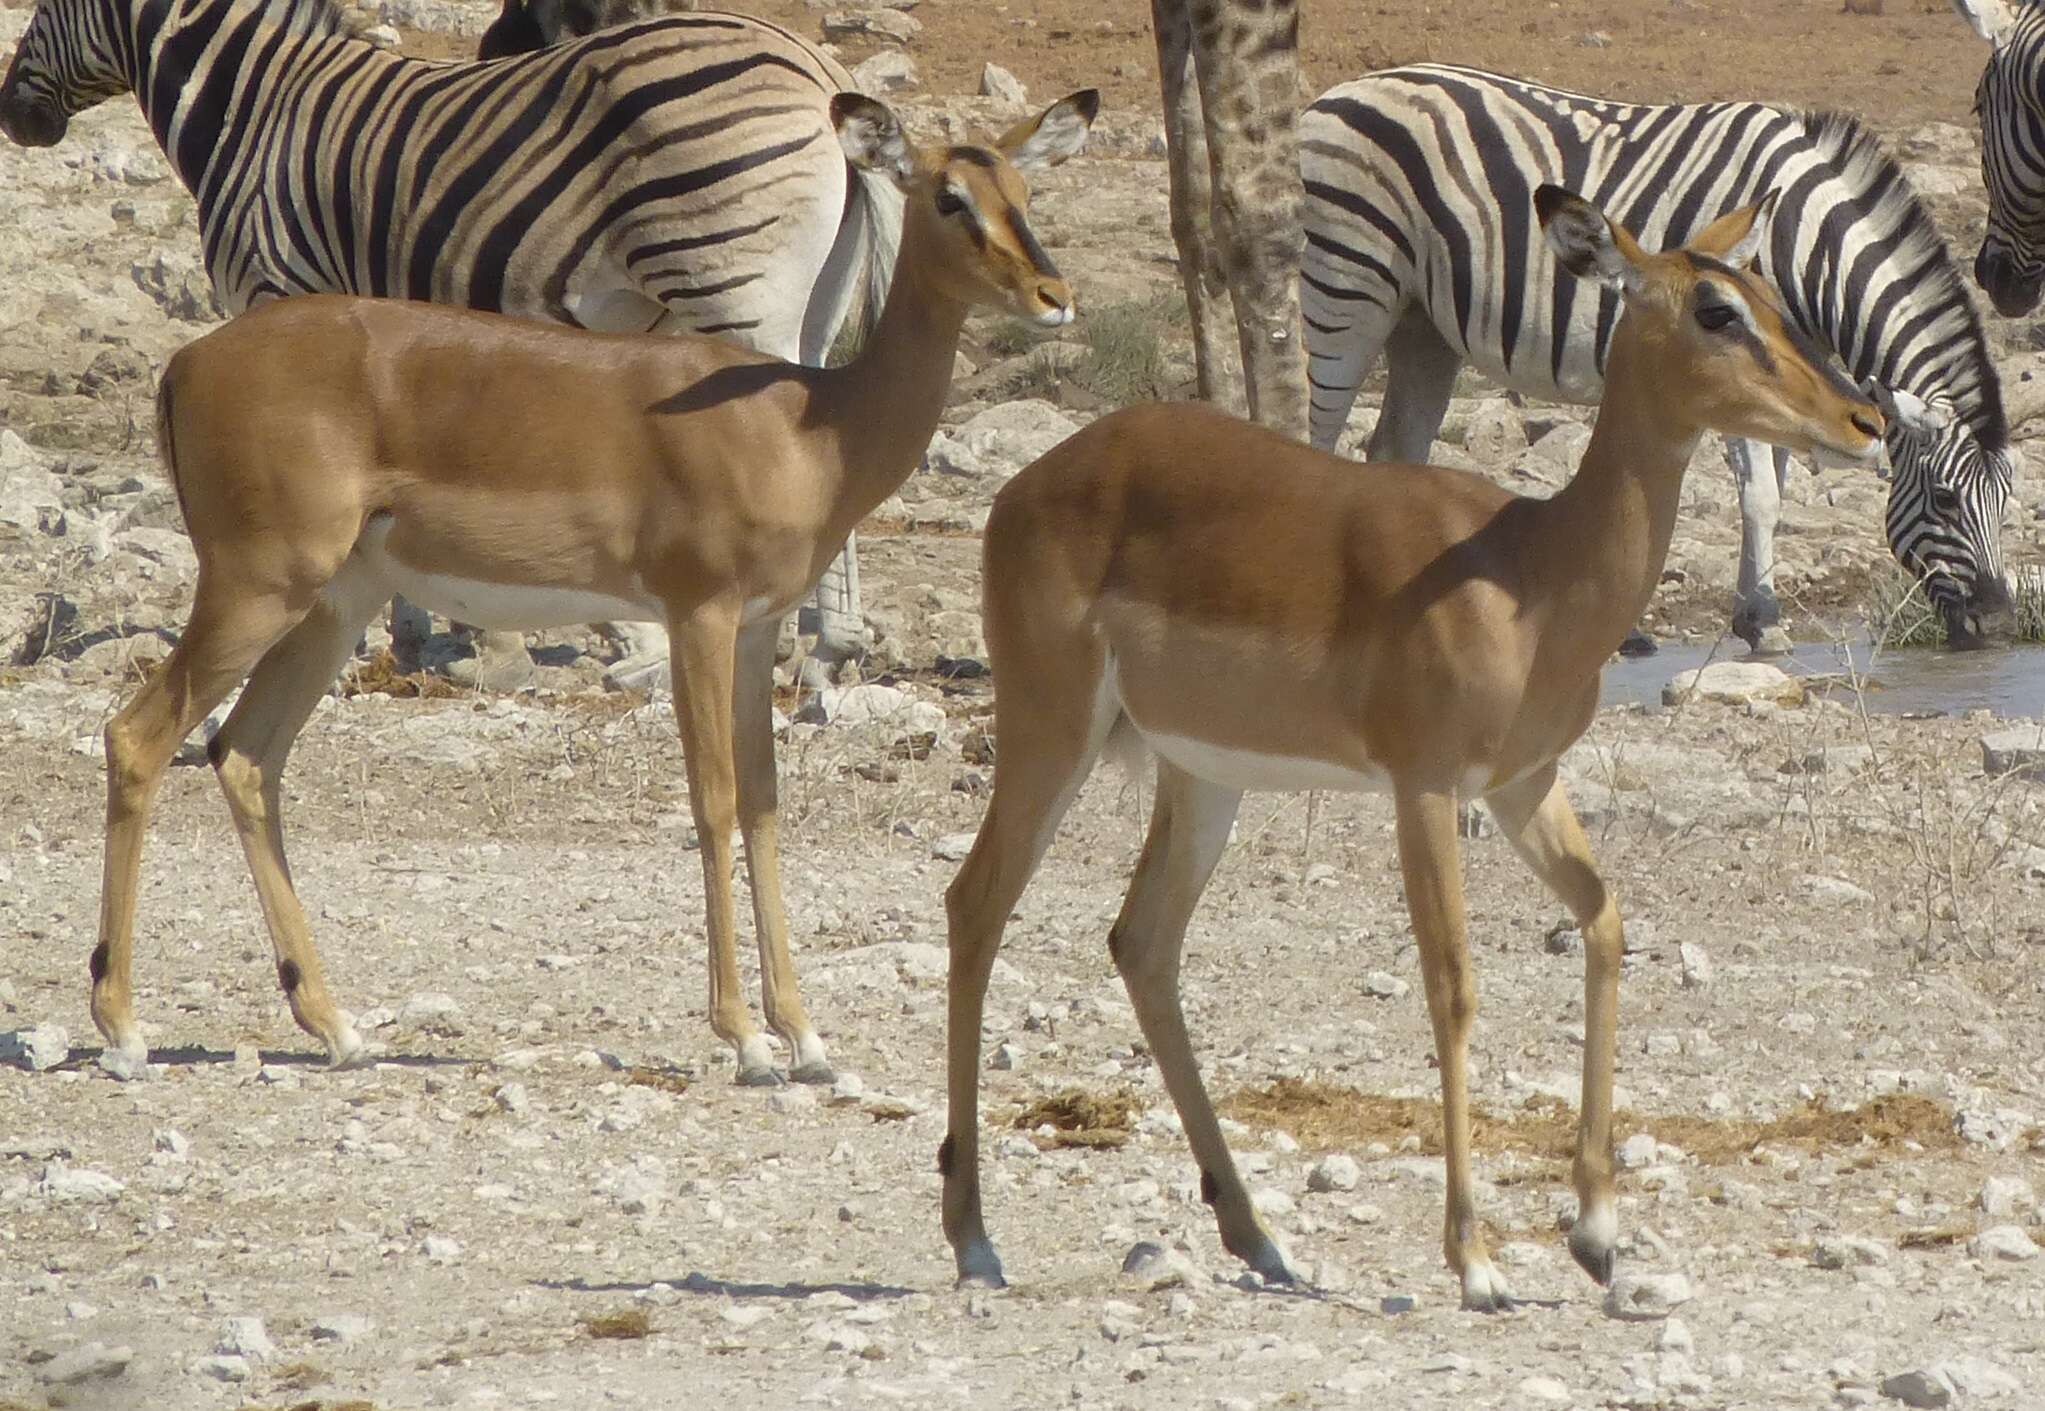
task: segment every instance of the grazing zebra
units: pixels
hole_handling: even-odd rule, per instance
[[[1307,110],[1300,129],[1308,233],[1301,280],[1317,446],[1332,447],[1363,380],[1381,351],[1388,353],[1388,387],[1369,458],[1423,461],[1464,362],[1513,390],[1575,403],[1597,401],[1619,300],[1567,279],[1539,234],[1531,192],[1545,181],[1583,192],[1653,247],[1678,246],[1720,213],[1779,192],[1756,268],[1780,288],[1792,320],[1883,401],[1893,473],[1886,527],[1894,556],[1921,577],[1954,643],[1969,642],[2008,606],[1998,534],[2013,471],[1998,379],[1959,274],[1899,168],[1853,119],[1742,102],[1651,106],[1615,103],[1470,69],[1422,64],[1378,73],[1331,89]],[[1741,491],[1743,542],[1734,629],[1753,644],[1786,645],[1773,590],[1773,540],[1787,455],[1736,440],[1727,448]]]
[[[1987,228],[1974,265],[1975,278],[2003,317],[2019,317],[2033,312],[2045,287],[2045,9],[2033,3],[2006,4],[2003,0],[1952,0],[1956,10],[1993,49],[1977,87],[1975,109],[1981,128],[1982,168],[1989,201]]]
[[[351,21],[325,0],[41,0],[0,87],[0,129],[23,146],[59,142],[72,114],[132,91],[172,166],[196,198],[206,269],[230,314],[278,296],[317,291],[397,296],[511,312],[599,329],[669,329],[726,335],[773,356],[819,364],[855,304],[877,313],[892,264],[902,200],[892,184],[849,167],[830,120],[829,100],[853,84],[842,66],[784,29],[754,18],[705,12],[658,19],[501,62],[441,64],[387,54],[352,34]],[[858,616],[825,627],[857,636]],[[642,652],[661,643],[658,634],[633,641]],[[843,593],[856,590],[841,563]]]

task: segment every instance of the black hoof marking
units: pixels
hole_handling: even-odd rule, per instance
[[[107,972],[109,961],[109,944],[102,940],[91,953],[89,960],[89,971],[92,981],[96,984],[102,980]]]
[[[1211,1207],[1216,1204],[1218,1197],[1218,1185],[1213,1175],[1209,1172],[1203,1169],[1201,1173],[1200,1184],[1200,1193],[1203,1203]]]
[[[286,959],[279,962],[278,975],[283,991],[288,996],[294,994],[303,979],[300,968],[294,960]]]
[[[956,1156],[955,1140],[951,1135],[947,1135],[938,1147],[937,1164],[941,1175],[948,1180],[952,1177]]]

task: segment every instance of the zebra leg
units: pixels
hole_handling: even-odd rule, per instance
[[[1171,225],[1189,312],[1195,355],[1198,396],[1237,415],[1244,410],[1241,382],[1235,367],[1235,342],[1227,333],[1232,316],[1227,283],[1211,229],[1213,198],[1209,155],[1193,58],[1191,16],[1182,0],[1152,0],[1154,31],[1159,60],[1167,141]]]
[[[1303,189],[1298,160],[1297,0],[1269,0],[1265,5],[1193,5],[1193,45],[1213,183],[1213,228],[1236,316],[1249,414],[1256,420],[1298,440],[1308,436],[1307,383],[1297,276],[1304,242],[1302,219]]]
[[[453,679],[479,690],[497,692],[514,692],[530,688],[536,680],[537,668],[519,632],[493,629],[476,629],[473,639],[473,657],[449,663],[448,673]]]
[[[1339,289],[1326,276],[1326,268],[1315,269],[1314,251],[1309,250],[1306,269],[1317,276],[1313,283],[1302,280],[1302,311],[1305,330],[1310,386],[1310,440],[1316,448],[1335,452],[1361,386],[1378,363],[1396,319],[1375,293]]]
[[[1786,652],[1792,644],[1780,623],[1780,608],[1774,591],[1775,563],[1774,542],[1787,466],[1787,454],[1754,439],[1733,439],[1726,442],[1726,453],[1738,487],[1742,520],[1742,538],[1732,630],[1756,652]]]
[[[1378,422],[1367,451],[1367,460],[1424,463],[1444,417],[1463,358],[1441,336],[1426,312],[1418,306],[1407,307],[1385,343],[1389,379]]]

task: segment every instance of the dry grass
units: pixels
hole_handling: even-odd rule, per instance
[[[466,693],[451,681],[420,671],[405,673],[400,670],[393,654],[387,648],[358,663],[342,677],[340,690],[344,697],[378,694],[405,699],[427,699],[458,698]]]
[[[642,1086],[676,1094],[686,1093],[691,1086],[689,1078],[678,1072],[637,1066],[627,1070],[625,1081],[629,1086]]]
[[[1033,1133],[1035,1142],[1042,1148],[1078,1147],[1116,1149],[1127,1143],[1139,1102],[1127,1092],[1096,1094],[1080,1089],[1066,1089],[1028,1102],[1010,1122],[1014,1128]],[[1037,1132],[1042,1126],[1053,1129],[1047,1133]]]
[[[1950,1111],[1926,1098],[1904,1094],[1878,1097],[1855,1109],[1827,1108],[1821,1097],[1770,1120],[1639,1114],[1625,1109],[1615,1113],[1615,1127],[1624,1132],[1644,1131],[1709,1166],[1743,1161],[1763,1146],[1814,1151],[1857,1148],[1947,1150],[1959,1146]],[[1250,1124],[1282,1129],[1311,1149],[1356,1149],[1376,1142],[1394,1146],[1408,1136],[1418,1137],[1421,1151],[1438,1155],[1443,1147],[1440,1103],[1431,1099],[1383,1097],[1324,1082],[1285,1078],[1265,1088],[1235,1092],[1219,1105],[1223,1114]],[[1490,1154],[1517,1153],[1562,1160],[1573,1155],[1577,1116],[1569,1106],[1553,1098],[1535,1098],[1517,1113],[1502,1114],[1471,1110],[1473,1148]]]
[[[601,1340],[625,1340],[642,1339],[651,1335],[653,1328],[649,1315],[643,1309],[631,1308],[612,1313],[585,1317],[580,1322],[589,1338]]]

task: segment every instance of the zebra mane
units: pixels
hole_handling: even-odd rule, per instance
[[[1891,245],[1891,258],[1899,268],[1923,271],[1912,292],[1930,314],[1922,335],[1944,351],[1942,372],[1955,400],[1957,413],[1987,450],[2005,451],[2009,438],[2003,402],[1980,318],[1966,290],[1960,271],[1902,168],[1855,115],[1822,109],[1797,114],[1814,147],[1836,168],[1840,180],[1852,193],[1862,219],[1872,219]]]
[[[317,36],[330,35],[359,39],[378,22],[378,18],[349,0],[247,0],[270,22],[291,32]]]

